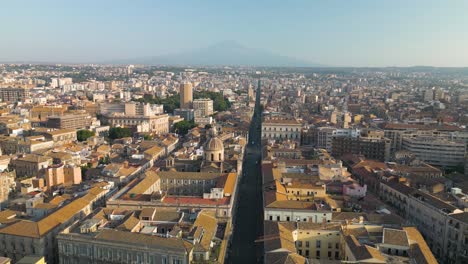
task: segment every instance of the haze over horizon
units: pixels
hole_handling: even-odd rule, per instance
[[[468,2],[460,1],[425,1],[419,0],[408,2],[400,0],[387,2],[366,0],[354,1],[257,1],[237,1],[228,3],[224,1],[173,1],[169,3],[156,1],[89,1],[65,2],[54,0],[41,1],[10,1],[3,3],[0,14],[4,26],[0,27],[0,33],[3,37],[0,43],[0,62],[26,61],[30,62],[93,63],[147,58],[166,58],[169,65],[173,54],[179,62],[182,56],[192,57],[190,52],[204,50],[226,40],[231,40],[250,52],[244,61],[240,56],[235,62],[255,64],[253,59],[258,58],[259,64],[263,61],[278,65],[301,66],[300,64],[361,67],[411,66],[419,65],[442,67],[468,67],[468,37],[466,33]],[[218,64],[224,62],[217,56],[206,60]]]

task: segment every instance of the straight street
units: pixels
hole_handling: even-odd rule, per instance
[[[243,169],[243,174],[240,184],[238,196],[236,218],[234,225],[234,232],[232,242],[230,249],[230,255],[227,263],[237,264],[258,263],[262,254],[263,250],[262,246],[257,247],[255,240],[263,234],[263,199],[262,192],[261,161],[261,118],[260,95],[260,80],[257,87],[256,105],[249,132],[249,141],[246,150],[247,155],[244,162]]]

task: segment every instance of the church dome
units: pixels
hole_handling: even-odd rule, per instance
[[[204,149],[206,151],[223,151],[224,149],[223,141],[216,137],[211,137],[206,143]]]

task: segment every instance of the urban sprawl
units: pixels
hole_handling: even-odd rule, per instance
[[[58,65],[0,64],[0,263],[136,263],[161,264],[220,263],[416,263],[468,263],[468,73],[467,69],[418,67],[408,68],[315,68],[183,67],[128,65]]]

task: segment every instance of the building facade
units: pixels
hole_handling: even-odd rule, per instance
[[[402,148],[413,153],[417,158],[431,165],[443,167],[452,167],[464,164],[466,151],[466,143],[459,141],[453,141],[430,137],[418,137],[414,138],[410,137],[404,137],[402,141]]]
[[[30,98],[30,89],[26,88],[21,88],[7,87],[5,88],[0,88],[0,99],[4,102],[13,102],[24,101],[25,99]]]
[[[286,140],[291,139],[289,140],[301,141],[301,135],[302,125],[299,121],[295,120],[275,120],[265,120],[262,124],[262,139]]]
[[[81,113],[83,114],[70,114],[59,116],[49,116],[47,120],[47,127],[61,129],[82,129],[86,128],[90,126],[92,122],[92,118],[87,114],[85,113]]]
[[[198,117],[204,117],[212,115],[214,111],[213,104],[213,100],[206,98],[202,98],[204,99],[195,99],[193,102],[193,108],[195,111],[195,116]]]
[[[188,108],[186,109],[192,108],[193,96],[193,88],[191,83],[187,82],[180,84],[180,92],[179,90],[180,96],[180,107],[183,108]]]

